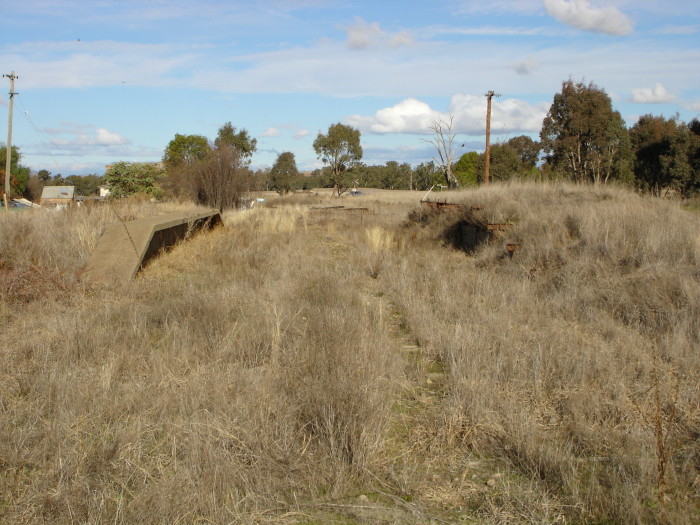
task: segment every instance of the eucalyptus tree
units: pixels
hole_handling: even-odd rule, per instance
[[[562,90],[554,96],[554,100],[544,121],[540,134],[546,165],[578,182],[604,183],[611,179],[627,179],[631,177],[631,156],[628,133],[620,113],[612,108],[611,100],[604,90],[593,84],[575,83],[570,79],[562,83]]]
[[[329,127],[327,134],[319,133],[313,144],[314,149],[319,159],[328,165],[332,184],[338,196],[350,188],[353,182],[346,174],[350,169],[361,161],[363,152],[360,142],[360,131],[347,125],[336,123]]]
[[[299,172],[296,164],[294,152],[284,152],[279,154],[269,173],[270,188],[282,195],[290,191],[293,178],[298,176]]]
[[[219,148],[225,145],[231,146],[238,150],[242,162],[246,164],[250,163],[252,156],[257,150],[257,139],[251,137],[246,129],[237,130],[229,121],[218,130],[217,137],[214,141],[214,147]]]

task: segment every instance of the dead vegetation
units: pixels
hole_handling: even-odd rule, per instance
[[[12,214],[1,218],[0,317],[4,328],[0,367],[0,522],[253,523],[600,522],[692,523],[700,519],[700,424],[699,399],[700,286],[699,219],[672,203],[638,196],[623,190],[582,186],[510,185],[450,194],[450,200],[465,203],[464,211],[427,214],[416,210],[420,194],[376,193],[339,200],[343,206],[368,208],[360,213],[321,208],[338,202],[315,196],[275,201],[274,207],[227,213],[225,227],[197,236],[151,264],[132,284],[109,288],[83,285],[78,274],[111,211],[97,208],[58,214]],[[510,224],[467,255],[445,243],[445,234],[454,224]],[[163,211],[142,202],[114,210],[124,218]],[[520,248],[506,256],[506,243]]]

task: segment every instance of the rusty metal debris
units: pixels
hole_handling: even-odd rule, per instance
[[[419,202],[421,202],[421,206],[426,207],[431,209],[444,210],[460,210],[464,208],[463,204],[446,202],[432,201],[428,201],[424,200]]]

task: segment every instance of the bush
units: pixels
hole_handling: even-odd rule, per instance
[[[191,199],[198,204],[215,208],[221,210],[240,207],[241,199],[244,193],[249,190],[250,182],[250,171],[245,167],[240,154],[236,148],[224,145],[212,150],[203,158],[170,170],[166,188],[175,197]]]

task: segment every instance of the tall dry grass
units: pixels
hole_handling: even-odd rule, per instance
[[[622,522],[691,523],[699,519],[700,436],[698,342],[700,331],[699,218],[670,203],[611,188],[513,184],[451,194],[447,197],[483,209],[457,215],[412,213],[420,222],[406,221],[418,198],[375,193],[333,200],[315,197],[275,200],[274,206],[224,214],[225,227],[198,235],[153,262],[128,286],[104,288],[82,284],[78,275],[101,229],[110,219],[106,209],[80,209],[64,215],[14,214],[0,219],[3,275],[13,277],[0,288],[3,343],[0,353],[0,522],[113,523],[477,522],[481,523]],[[468,255],[448,245],[445,232],[461,223],[512,222],[511,230]],[[160,212],[148,204],[127,204],[121,216]],[[41,270],[22,280],[25,262],[56,271],[56,279]],[[505,254],[505,243],[521,245],[511,258]],[[365,211],[323,208],[340,204]]]
[[[480,210],[435,218],[441,229],[462,221],[472,224],[513,222],[512,228],[457,264],[453,257],[433,257],[429,262],[424,251],[409,251],[390,279],[411,326],[424,345],[444,362],[450,374],[450,409],[472,434],[470,445],[485,454],[506,458],[518,472],[536,481],[576,521],[607,519],[616,522],[692,522],[698,519],[698,472],[700,416],[698,405],[700,323],[699,220],[666,202],[640,197],[621,189],[563,186],[510,185],[463,193],[458,199]],[[511,259],[505,253],[506,242],[522,245]],[[664,473],[658,467],[661,456],[667,465]],[[516,519],[507,513],[494,516],[498,519]]]
[[[270,214],[270,210],[251,210],[246,220],[198,237],[150,265],[136,281],[120,289],[72,288],[61,297],[45,297],[19,303],[8,297],[1,368],[0,460],[2,464],[0,522],[114,522],[137,523],[294,521],[294,516],[303,516],[318,498],[342,494],[378,453],[391,406],[385,401],[394,389],[397,372],[382,318],[363,298],[350,271],[336,275],[337,261],[327,260],[313,237],[304,235],[302,212]],[[24,219],[42,224],[47,218],[27,215]],[[70,265],[78,265],[80,256],[73,253]]]

